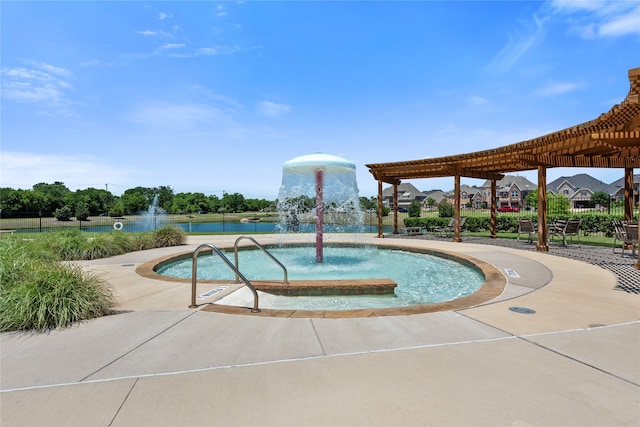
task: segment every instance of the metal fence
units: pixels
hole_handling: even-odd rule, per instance
[[[136,232],[153,231],[165,225],[177,223],[176,217],[169,215],[164,216],[158,215],[152,215],[148,216],[144,215],[121,217],[97,216],[91,216],[88,220],[80,221],[74,218],[67,221],[61,221],[52,216],[42,215],[27,212],[16,214],[10,218],[4,217],[0,218],[0,229],[3,233],[22,232],[39,232],[58,231],[68,229],[78,229],[82,231],[102,232],[114,230],[120,230],[132,232]]]
[[[188,232],[209,231],[228,231],[249,232],[253,231],[268,232],[265,224],[244,224],[244,228],[237,222],[224,222],[224,215],[215,228],[206,229],[200,224],[193,223],[193,228],[188,216],[182,215],[141,215],[121,217],[97,216],[91,216],[87,221],[80,221],[74,218],[68,221],[60,221],[51,215],[47,215],[34,212],[13,213],[9,218],[0,216],[0,229],[2,233],[19,232],[43,232],[68,229],[78,229],[83,231],[100,232],[110,231],[115,229],[127,232],[138,232],[153,231],[165,225],[173,224],[179,226]],[[548,209],[550,218],[561,217],[578,217],[583,218],[582,232],[587,234],[609,236],[612,230],[611,224],[614,219],[624,220],[624,207],[620,204],[590,208],[570,208],[553,205],[549,202]],[[497,212],[499,224],[504,223],[500,218],[507,219],[512,218],[515,224],[515,218],[523,216],[529,216],[536,220],[537,214],[535,209],[527,209],[516,212]],[[490,218],[492,212],[488,209],[481,209],[463,208],[461,214],[468,218]],[[377,227],[377,214],[371,210],[362,215],[365,223],[363,230],[369,232]],[[383,226],[388,230],[393,224],[393,212],[389,216],[383,217]],[[421,212],[421,217],[438,216],[438,209],[434,209]],[[401,211],[398,215],[398,222],[400,226],[404,226],[404,220],[409,214]],[[637,208],[634,215],[637,221],[638,213]]]

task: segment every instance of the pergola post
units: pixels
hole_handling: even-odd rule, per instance
[[[378,203],[377,207],[378,231],[378,238],[383,238],[383,226],[382,222],[383,214],[383,197],[382,192],[383,184],[381,179],[378,179]]]
[[[497,195],[497,183],[494,177],[491,181],[491,186],[490,209],[490,238],[497,239],[497,219],[496,215]]]
[[[394,212],[393,221],[393,234],[397,234],[399,233],[398,228],[398,184],[394,182],[393,187],[393,208]]]
[[[634,203],[634,196],[633,191],[634,179],[633,168],[625,168],[624,177],[624,217],[626,221],[633,221]]]
[[[453,242],[460,242],[462,241],[461,237],[460,222],[461,209],[460,190],[460,174],[456,174],[454,178],[454,195],[455,199],[454,218],[454,235]]]
[[[538,166],[538,189],[537,187],[538,195],[538,242],[536,248],[537,251],[548,252],[548,238],[547,215],[547,204],[546,189],[547,183],[546,170],[546,166]]]

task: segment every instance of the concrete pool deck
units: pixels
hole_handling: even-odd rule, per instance
[[[320,318],[285,318],[224,314],[190,309],[190,284],[154,280],[135,274],[136,267],[150,260],[196,248],[201,242],[230,247],[238,236],[189,236],[187,246],[138,252],[107,259],[78,263],[108,279],[118,298],[120,314],[84,322],[74,327],[45,334],[0,334],[0,426],[106,425],[121,426],[244,425],[380,425],[525,426],[530,425],[585,426],[640,425],[640,295],[616,289],[616,276],[609,271],[588,263],[537,252],[474,243],[411,239],[379,239],[371,235],[326,235],[324,242],[353,241],[457,252],[491,264],[503,272],[508,282],[502,295],[490,302],[476,307],[405,316],[332,319]],[[282,236],[254,235],[262,244],[281,240]],[[535,310],[535,314],[514,313],[512,306]],[[198,295],[212,289],[210,284],[198,284]],[[312,241],[314,236],[298,235],[291,238]],[[216,299],[231,291],[232,287],[211,297]]]

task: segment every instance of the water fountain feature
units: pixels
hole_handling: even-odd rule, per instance
[[[282,182],[279,192],[278,205],[281,220],[277,231],[284,232],[269,251],[289,272],[282,284],[282,271],[262,252],[249,248],[219,248],[235,252],[237,268],[261,291],[260,301],[269,309],[302,312],[360,310],[363,315],[370,315],[372,308],[377,314],[398,308],[407,308],[412,313],[445,308],[453,300],[474,304],[494,297],[502,291],[497,279],[483,282],[487,276],[503,278],[501,274],[486,267],[480,268],[466,257],[430,251],[397,249],[394,245],[381,244],[362,234],[364,214],[361,210],[354,164],[342,158],[320,153],[295,158],[284,163]],[[213,284],[224,284],[234,280],[235,274],[219,257],[205,257],[197,262],[200,266],[195,275],[192,257],[180,257],[143,268],[148,274],[209,281]],[[249,287],[242,287],[220,299],[219,306],[230,307],[246,307],[252,303],[256,306],[258,300],[255,292],[249,292]],[[341,224],[350,231],[351,236],[331,236],[331,244],[324,248],[324,230],[338,231]],[[315,222],[315,243],[310,235],[305,233]],[[191,297],[196,298],[194,284]],[[353,224],[359,224],[359,230],[354,230]],[[483,293],[475,292],[483,286]]]
[[[155,195],[153,201],[148,207],[146,211],[141,212],[141,218],[138,222],[140,231],[153,231],[165,225],[166,214],[163,208],[159,208],[158,195]]]
[[[337,156],[321,153],[316,153],[297,157],[284,163],[282,182],[279,193],[278,203],[283,231],[293,232],[297,231],[299,221],[308,221],[315,215],[316,257],[316,263],[323,263],[323,232],[325,220],[363,227],[363,214],[360,207],[359,194],[355,174],[355,166],[352,162]]]

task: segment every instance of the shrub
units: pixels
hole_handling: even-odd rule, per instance
[[[76,229],[70,229],[61,231],[44,233],[36,238],[33,242],[34,245],[38,246],[44,251],[51,253],[59,260],[77,260],[82,259],[81,252],[86,239],[85,235],[80,231]]]
[[[454,213],[454,206],[450,203],[446,201],[442,201],[438,206],[438,210],[439,216],[445,218],[449,218],[453,217]]]
[[[168,225],[156,230],[152,233],[154,246],[158,248],[161,247],[179,246],[185,241],[186,235],[184,231],[180,228],[172,225]]]
[[[55,218],[59,221],[69,221],[73,214],[72,209],[68,206],[63,206],[63,207],[56,209],[53,214]]]
[[[36,330],[41,331],[49,329],[68,326],[75,322],[109,314],[114,301],[110,288],[97,276],[83,272],[79,267],[67,265],[42,257],[42,253],[38,247],[27,242],[2,238],[0,242],[0,274],[3,279],[0,285],[0,332],[22,330]]]
[[[143,250],[155,248],[155,244],[152,233],[137,233],[132,236],[131,242],[133,250]]]
[[[413,200],[410,205],[408,211],[408,216],[411,217],[420,217],[421,211],[421,205],[419,201],[417,200]]]
[[[122,252],[120,253],[125,253],[137,250],[135,244],[136,234],[130,233],[124,233],[120,231],[116,230],[111,230],[108,234],[109,238],[113,241],[113,243],[119,247]]]
[[[88,205],[84,202],[79,202],[76,207],[75,215],[76,219],[80,221],[84,221],[88,220],[90,214]]]
[[[126,251],[111,235],[104,233],[98,233],[93,237],[85,240],[81,246],[79,253],[79,259],[88,260],[104,258],[126,253]]]

